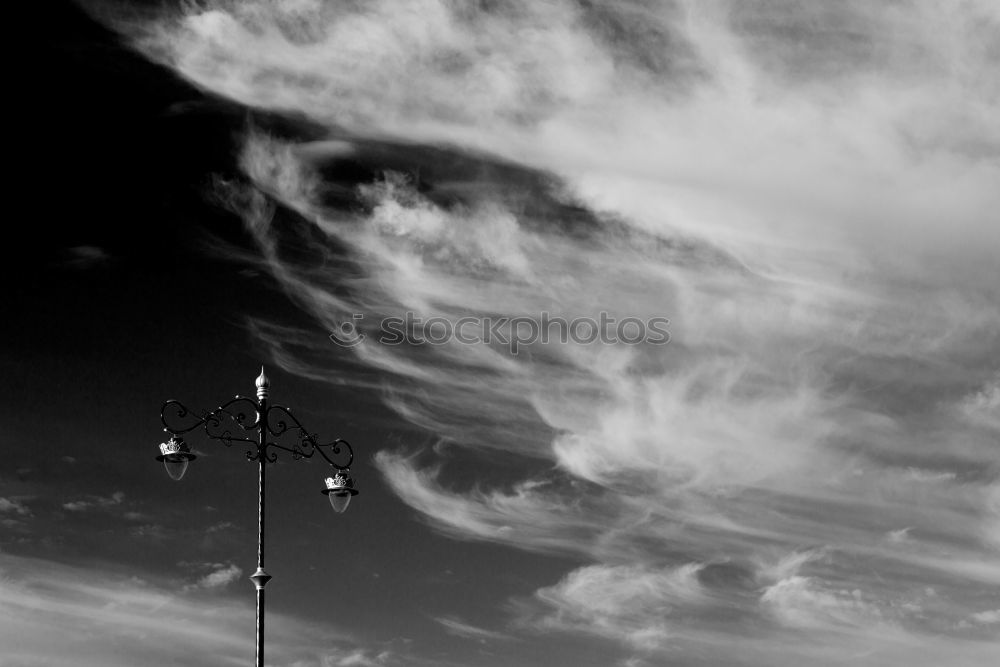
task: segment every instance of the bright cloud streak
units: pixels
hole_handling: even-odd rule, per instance
[[[207,588],[219,588],[227,586],[240,578],[243,573],[242,569],[233,564],[224,565],[220,564],[216,564],[213,570],[199,580],[198,585]]]
[[[198,593],[194,588],[141,573],[108,570],[98,564],[87,567],[69,566],[42,559],[0,555],[0,636],[4,664],[19,665],[70,663],[89,666],[116,664],[239,665],[252,658],[254,611],[252,601],[241,595],[241,601],[215,593]],[[305,667],[331,664],[335,656],[361,650],[345,633],[327,625],[295,618],[271,610],[268,620],[271,664]],[[219,588],[220,580],[198,582],[204,588]]]
[[[446,629],[448,633],[461,637],[485,643],[491,641],[509,641],[511,637],[502,633],[489,630],[472,625],[455,618],[445,617],[436,617],[434,620]]]
[[[971,664],[999,646],[984,636],[1000,591],[1000,405],[997,400],[1000,351],[1000,82],[1000,12],[988,1],[892,3],[625,2],[599,7],[566,1],[508,3],[488,8],[433,0],[352,3],[219,2],[130,28],[139,48],[210,92],[262,109],[301,116],[328,130],[325,139],[294,142],[251,131],[241,161],[252,190],[231,186],[221,196],[244,216],[275,279],[329,332],[357,312],[369,323],[410,310],[452,320],[471,315],[670,318],[671,343],[665,346],[536,345],[516,356],[495,345],[384,346],[370,338],[353,350],[360,385],[382,372],[386,400],[402,417],[454,445],[512,451],[538,463],[538,473],[510,490],[451,491],[445,473],[420,468],[416,458],[382,451],[376,461],[395,493],[453,538],[498,542],[536,551],[582,554],[594,561],[513,608],[547,628],[606,637],[639,652],[716,650],[750,664],[838,664],[845,659],[830,636],[847,633],[870,664],[937,664],[947,649]],[[325,340],[297,339],[298,356],[264,323],[254,324],[292,370],[336,352]],[[314,264],[282,251],[291,231],[274,222],[274,201],[309,221]],[[374,165],[390,173],[349,190],[323,174],[344,159]],[[812,549],[817,553],[777,577],[774,567]]]

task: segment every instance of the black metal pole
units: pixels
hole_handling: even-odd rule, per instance
[[[257,456],[259,469],[258,480],[258,539],[257,570],[251,578],[256,588],[256,667],[264,667],[265,592],[264,588],[271,578],[264,569],[265,513],[266,472],[267,404],[269,384],[263,370],[257,384],[258,412],[259,417],[258,432],[259,437]]]
[[[257,602],[256,609],[256,667],[264,667],[264,636],[265,614],[265,593],[264,586],[267,581],[263,581],[257,586],[256,593]],[[258,518],[258,562],[257,573],[264,573],[264,532],[265,490],[265,464],[262,459],[259,463],[259,495]]]

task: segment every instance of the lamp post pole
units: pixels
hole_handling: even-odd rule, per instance
[[[258,463],[258,532],[257,569],[250,578],[256,587],[256,631],[255,654],[257,667],[264,667],[265,586],[272,578],[264,569],[265,542],[266,464],[277,462],[278,454],[267,450],[274,448],[290,453],[294,460],[310,459],[317,451],[336,471],[333,476],[325,479],[325,485],[321,492],[327,495],[333,509],[339,513],[346,510],[351,498],[358,493],[348,469],[353,460],[353,449],[345,440],[339,439],[324,443],[314,434],[307,431],[289,408],[269,403],[270,382],[262,368],[256,382],[256,400],[238,396],[212,411],[202,414],[192,411],[177,400],[168,400],[160,411],[164,430],[172,436],[161,446],[157,460],[163,462],[170,477],[178,481],[183,477],[189,464],[196,456],[181,436],[201,427],[209,439],[218,441],[228,448],[235,442],[244,442],[256,446],[246,452],[247,460]],[[279,440],[286,435],[295,441],[282,445]],[[343,454],[346,462],[337,461]]]
[[[266,428],[260,427],[258,431],[258,535],[257,569],[251,577],[256,589],[256,640],[255,645],[256,667],[264,667],[265,586],[271,578],[264,569],[265,508],[266,478],[266,457],[259,455],[266,447]],[[262,368],[261,381],[258,377],[257,386],[258,413],[266,415],[269,390],[269,384]]]

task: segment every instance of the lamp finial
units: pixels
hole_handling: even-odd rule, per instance
[[[270,380],[266,375],[262,364],[260,375],[257,377],[255,382],[257,390],[257,399],[262,400],[268,398],[269,394]]]

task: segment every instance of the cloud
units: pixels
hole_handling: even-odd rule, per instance
[[[971,392],[960,404],[960,410],[971,420],[993,430],[1000,430],[1000,376],[986,382],[980,390]]]
[[[63,504],[63,508],[73,512],[82,511],[86,510],[87,508],[91,507],[91,503],[83,501],[72,501]]]
[[[197,585],[203,588],[221,588],[227,586],[242,576],[243,570],[237,566],[230,564],[226,565],[218,564],[214,570],[206,575],[199,579]]]
[[[251,128],[240,158],[245,182],[219,183],[218,199],[243,216],[260,254],[230,253],[268,270],[322,331],[313,336],[271,321],[250,324],[287,370],[380,391],[401,420],[450,448],[512,457],[526,469],[520,482],[496,484],[487,467],[472,484],[427,454],[381,451],[374,460],[393,491],[432,526],[452,537],[585,558],[591,564],[540,590],[521,611],[549,629],[597,635],[639,651],[718,651],[718,663],[835,664],[845,658],[827,633],[847,633],[858,646],[854,660],[933,664],[948,650],[972,662],[996,646],[964,636],[958,624],[982,610],[978,590],[1000,582],[996,391],[1000,353],[1000,231],[992,212],[1000,209],[1000,88],[995,78],[1000,17],[993,2],[899,3],[619,2],[613,6],[557,1],[466,5],[424,0],[414,3],[207,3],[125,29],[140,50],[207,91],[255,108],[303,119],[326,131],[279,139]],[[668,317],[672,341],[666,346],[534,345],[517,356],[498,345],[386,346],[370,338],[347,352],[325,338],[356,312],[368,325],[408,311],[455,320],[463,316]],[[290,238],[310,247],[316,261],[283,251]],[[675,580],[683,567],[700,567],[687,589]],[[682,624],[670,614],[679,606],[690,612]],[[361,177],[339,177],[348,161]]]
[[[434,617],[433,620],[443,626],[448,633],[459,637],[483,642],[494,641],[510,641],[512,637],[504,633],[486,629],[466,623],[456,618],[450,617]]]
[[[31,511],[24,503],[14,498],[10,498],[0,497],[0,513],[9,513],[24,517],[31,516]]]
[[[545,485],[529,482],[521,483],[509,493],[498,492],[478,493],[471,496],[450,492],[436,483],[434,473],[415,469],[410,460],[387,452],[379,452],[374,460],[393,490],[411,506],[441,530],[454,537],[500,542],[543,551],[576,550],[587,534],[596,535],[602,517],[598,512],[590,517],[575,517],[559,498],[545,491]],[[599,511],[595,502],[595,513]]]
[[[134,537],[146,539],[156,542],[160,542],[164,541],[171,535],[171,531],[165,526],[158,524],[147,524],[131,527],[128,533]]]
[[[118,491],[107,497],[97,496],[89,496],[87,500],[79,500],[67,502],[62,505],[63,509],[73,512],[79,512],[86,511],[92,508],[102,509],[106,509],[121,505],[125,498],[125,493]]]
[[[227,530],[235,528],[236,526],[233,522],[227,521],[222,521],[208,526],[205,530],[206,533],[213,533]]]
[[[83,245],[66,249],[69,257],[64,264],[66,267],[79,270],[90,269],[108,263],[111,259],[111,255],[104,249],[98,246]]]
[[[865,601],[864,596],[860,590],[846,591],[834,591],[825,589],[806,577],[794,576],[780,581],[765,590],[761,598],[762,603],[773,613],[781,624],[792,627],[812,627],[823,628],[833,625],[845,625],[859,627],[870,626],[882,622],[881,614],[877,607]]]
[[[888,532],[886,536],[889,541],[896,543],[904,542],[909,539],[910,528],[904,528]]]
[[[253,650],[252,631],[255,616],[251,597],[232,598],[219,594],[218,589],[182,592],[177,583],[146,573],[98,565],[75,567],[40,559],[0,554],[3,585],[0,589],[0,642],[4,647],[4,659],[11,664],[71,663],[85,666],[163,663],[193,666],[243,663]],[[268,640],[269,662],[279,666],[322,667],[351,652],[368,650],[351,640],[342,630],[326,623],[294,618],[272,609],[268,615]],[[93,642],[94,635],[101,635],[101,642]]]
[[[873,664],[910,664],[933,665],[949,657],[961,664],[975,664],[996,649],[996,643],[962,633],[968,622],[959,627],[942,625],[932,618],[941,602],[931,589],[905,599],[890,600],[873,591],[830,589],[822,580],[797,573],[804,567],[819,568],[828,555],[818,552],[788,554],[776,563],[754,567],[732,563],[693,564],[656,570],[641,566],[587,566],[573,571],[553,586],[540,589],[531,600],[516,600],[513,606],[520,629],[536,633],[556,631],[600,637],[619,643],[631,653],[625,661],[647,661],[654,656],[684,655],[715,663],[726,658],[739,664],[784,665],[803,664],[834,665],[849,661],[866,661]],[[992,623],[992,615],[984,612],[980,623]],[[930,632],[947,627],[948,633]]]
[[[978,624],[987,625],[997,624],[1000,623],[1000,609],[992,610],[975,613],[971,617],[972,621]]]
[[[672,626],[689,608],[704,604],[708,599],[698,580],[699,565],[689,564],[678,568],[656,571],[637,566],[590,566],[574,570],[556,585],[538,590],[534,596],[546,610],[537,616],[530,616],[524,623],[532,627],[600,635],[620,641],[636,649],[650,650],[667,647],[672,635]]]
[[[387,660],[392,656],[387,652],[382,652],[374,653],[371,651],[363,649],[355,649],[342,656],[337,656],[330,664],[340,667],[376,667],[387,664]]]

